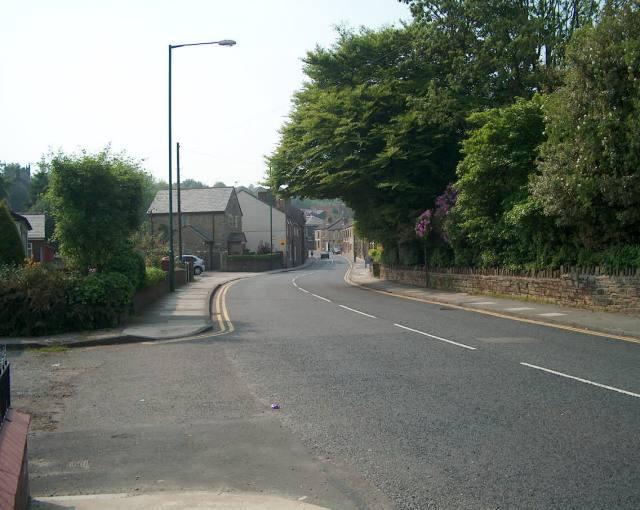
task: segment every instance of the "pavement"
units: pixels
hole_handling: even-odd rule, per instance
[[[520,299],[512,299],[483,295],[475,295],[459,292],[450,292],[416,286],[380,279],[373,276],[361,259],[355,263],[350,263],[351,267],[346,279],[349,283],[379,292],[391,294],[413,300],[445,305],[455,308],[501,317],[511,318],[527,322],[626,340],[640,342],[640,317],[632,315],[590,310]]]
[[[30,510],[116,510],[120,509],[135,510],[156,510],[162,508],[204,510],[329,510],[325,508],[300,501],[291,501],[281,497],[246,494],[232,494],[216,492],[197,491],[192,493],[178,492],[162,492],[141,495],[121,494],[106,494],[90,496],[69,496],[37,498],[31,502]]]
[[[309,266],[315,260],[309,259],[302,266],[259,273],[245,272],[206,272],[196,277],[194,281],[163,296],[138,315],[128,317],[122,325],[115,328],[31,337],[0,337],[0,343],[5,345],[10,349],[43,347],[57,345],[72,347],[82,347],[156,340],[164,340],[189,337],[200,334],[212,329],[212,310],[210,309],[212,297],[221,285],[234,280],[301,269]]]

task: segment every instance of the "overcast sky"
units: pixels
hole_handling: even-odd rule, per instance
[[[205,46],[173,49],[173,140],[181,143],[181,175],[212,185],[215,181],[243,185],[259,182],[265,175],[264,155],[272,152],[279,138],[278,130],[289,112],[291,95],[303,82],[301,58],[318,44],[327,48],[336,40],[335,25],[378,27],[411,19],[406,5],[391,0],[0,0],[0,161],[36,164],[48,150],[76,151],[81,148],[96,152],[107,144],[144,161],[145,168],[158,178],[167,179],[167,45],[235,38],[236,47]]]

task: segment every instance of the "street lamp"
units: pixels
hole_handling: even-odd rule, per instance
[[[168,45],[168,159],[169,181],[169,188],[168,192],[169,198],[169,289],[172,293],[175,289],[174,259],[173,236],[173,211],[172,188],[172,49],[190,46],[210,45],[233,46],[237,43],[232,40],[225,39],[218,41],[172,45]]]

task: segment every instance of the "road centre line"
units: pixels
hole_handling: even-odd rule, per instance
[[[311,293],[311,295],[319,299],[323,300],[327,302],[331,302],[332,301],[326,298],[313,293]]]
[[[309,291],[303,288],[299,287],[298,288],[298,289],[306,293],[310,293]]]
[[[559,376],[571,379],[587,384],[610,390],[620,393],[638,398],[640,398],[640,394],[635,393],[618,388],[598,383],[581,378],[573,376],[560,372],[534,365],[523,362],[520,362],[521,365],[525,366],[546,372]]]
[[[414,329],[404,326],[400,324],[394,323],[394,326],[416,333],[438,340],[471,350],[475,350],[477,348],[453,341],[440,337],[427,333]]]
[[[375,319],[376,317],[367,313],[361,311],[342,305],[337,305],[340,307],[347,310]]]

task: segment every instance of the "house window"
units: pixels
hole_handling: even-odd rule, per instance
[[[27,245],[27,258],[32,258],[33,254],[33,245],[30,241]]]

